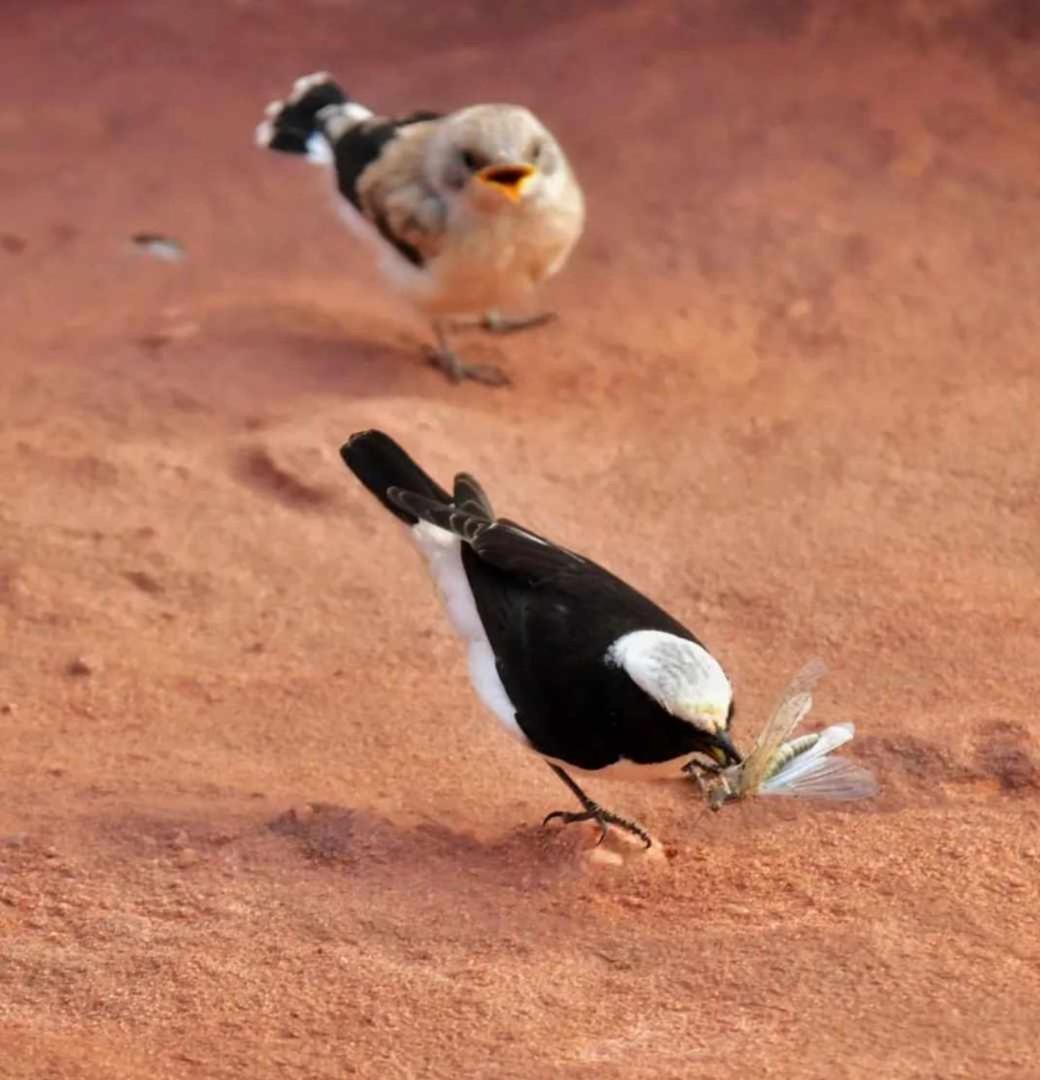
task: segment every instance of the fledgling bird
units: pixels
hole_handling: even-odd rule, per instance
[[[480,104],[446,114],[422,111],[398,118],[380,117],[350,98],[326,72],[299,78],[287,100],[272,102],[255,135],[259,145],[331,166],[348,224],[380,252],[380,266],[389,283],[432,319],[437,345],[430,353],[431,362],[456,381],[469,378],[495,385],[509,381],[497,367],[464,363],[447,343],[448,318],[479,316],[486,330],[510,331],[547,321],[549,314],[509,319],[499,309],[519,301],[563,266],[584,228],[584,198],[568,162],[556,139],[528,109],[508,104]]]
[[[523,745],[542,756],[581,803],[581,812],[552,812],[544,821],[597,821],[602,841],[610,824],[652,843],[643,826],[599,806],[570,776],[568,770],[608,777],[652,780],[682,777],[697,768],[713,769],[742,761],[728,734],[733,712],[732,687],[719,663],[689,630],[629,585],[596,564],[495,513],[479,483],[467,473],[457,474],[451,494],[437,484],[386,434],[373,430],[354,434],[340,450],[345,464],[380,502],[408,527],[441,593],[452,625],[468,644],[469,675],[479,698]]]

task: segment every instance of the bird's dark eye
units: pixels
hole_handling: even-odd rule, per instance
[[[527,157],[531,163],[537,163],[544,149],[544,143],[540,140],[535,140],[531,145],[528,152]]]
[[[486,163],[482,156],[468,149],[461,152],[461,159],[466,168],[473,172],[477,171]]]

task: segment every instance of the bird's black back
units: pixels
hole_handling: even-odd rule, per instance
[[[368,166],[378,159],[389,143],[397,137],[402,129],[414,124],[441,118],[440,113],[419,111],[400,118],[374,118],[354,124],[331,143],[339,192],[358,210],[364,213],[358,186],[362,174]],[[376,213],[371,220],[381,234],[403,257],[420,268],[426,262],[420,250],[393,231],[385,216]]]
[[[622,757],[640,764],[667,761],[701,748],[698,730],[667,712],[620,668],[605,661],[610,647],[619,637],[636,630],[659,630],[696,642],[695,636],[646,597],[588,559],[540,577],[515,570],[503,570],[481,557],[471,545],[463,545],[463,564],[507,694],[514,705],[519,726],[538,752],[590,771],[613,764]]]

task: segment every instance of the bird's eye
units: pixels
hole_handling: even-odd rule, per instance
[[[540,140],[535,140],[529,149],[527,157],[531,163],[537,163],[544,149],[544,143]]]
[[[461,152],[461,159],[466,168],[473,172],[475,172],[483,166],[484,162],[481,156],[468,149]]]

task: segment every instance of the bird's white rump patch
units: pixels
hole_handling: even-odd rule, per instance
[[[322,133],[315,132],[308,137],[306,143],[306,154],[307,160],[316,165],[331,165],[335,159],[329,142]]]
[[[471,589],[462,563],[460,539],[450,532],[425,521],[421,521],[410,529],[417,545],[426,559],[432,576],[440,592],[449,618],[454,628],[468,642],[468,659],[471,682],[477,695],[484,705],[497,716],[509,733],[526,745],[530,744],[516,721],[515,709],[501,681],[491,646],[478,614]]]

